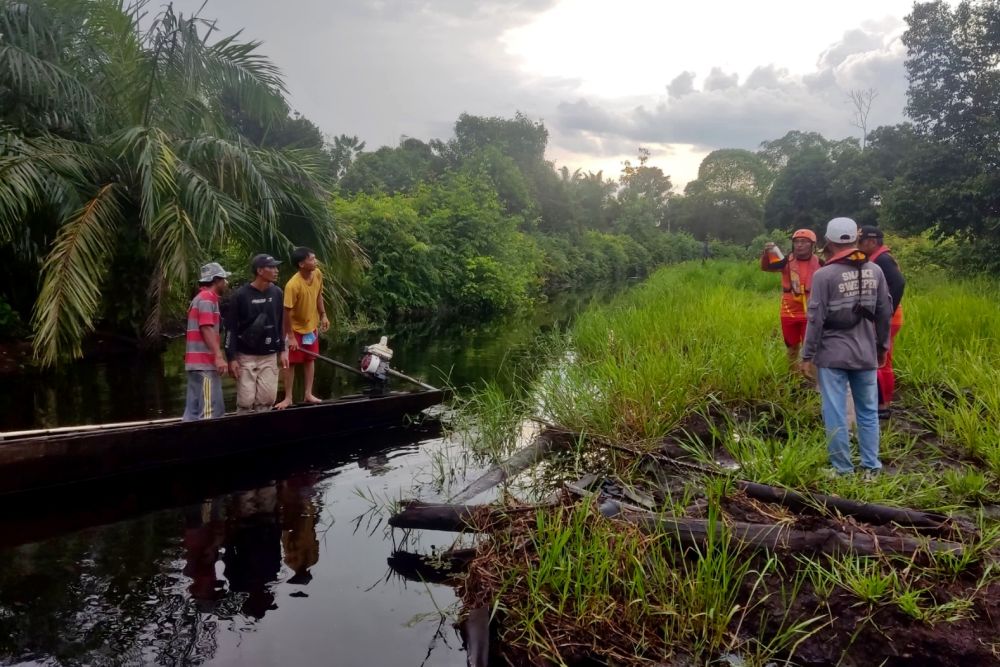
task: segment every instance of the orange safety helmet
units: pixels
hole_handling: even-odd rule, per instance
[[[798,229],[793,233],[792,237],[791,237],[793,241],[798,238],[804,238],[810,241],[815,244],[817,242],[817,238],[815,234],[812,230],[806,229]]]

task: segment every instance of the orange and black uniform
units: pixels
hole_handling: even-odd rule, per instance
[[[890,342],[885,364],[877,370],[879,398],[880,405],[887,405],[892,402],[895,386],[895,377],[892,364],[892,358],[895,338],[903,324],[903,314],[902,301],[905,288],[905,279],[896,261],[889,253],[889,248],[883,244],[867,258],[880,267],[883,271],[892,301],[893,313],[890,323]]]
[[[782,332],[785,344],[789,347],[799,347],[804,339],[807,320],[806,305],[811,292],[813,275],[821,266],[819,259],[812,253],[807,261],[799,260],[791,255],[774,262],[766,252],[761,257],[761,270],[781,273],[783,292],[780,309],[780,317]]]

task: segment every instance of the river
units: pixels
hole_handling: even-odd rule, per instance
[[[410,493],[417,484],[422,497],[434,499],[434,455],[448,446],[433,424],[324,442],[252,460],[218,463],[131,484],[126,481],[32,499],[29,507],[16,498],[0,508],[0,663],[7,665],[187,665],[465,665],[465,652],[447,614],[456,599],[449,587],[406,581],[386,565],[395,548],[426,552],[450,544],[451,536],[438,533],[404,536],[386,529],[379,506]],[[7,378],[0,391],[1,430],[176,416],[184,409],[183,343],[176,341],[160,356],[119,353],[103,360],[77,363],[57,373]],[[534,364],[537,337],[562,328],[593,298],[605,300],[609,294],[565,295],[522,315],[489,322],[419,322],[388,330],[396,368],[430,382],[462,388],[493,378],[509,385],[525,375],[514,370],[544,366],[544,357]],[[321,396],[342,395],[358,389],[354,376],[318,364],[316,387]],[[341,338],[322,349],[325,354],[353,363],[362,345],[376,341],[380,331]],[[227,405],[234,405],[233,387],[227,381]]]

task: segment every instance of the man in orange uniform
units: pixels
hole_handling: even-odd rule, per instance
[[[869,260],[879,266],[884,273],[892,301],[893,312],[890,324],[890,343],[885,364],[879,367],[877,374],[879,402],[878,407],[879,419],[888,419],[890,412],[890,404],[893,398],[895,386],[895,377],[892,364],[895,337],[903,325],[903,315],[902,302],[906,281],[896,261],[889,252],[889,248],[884,245],[884,233],[876,226],[864,226],[859,229],[858,248],[867,255]]]
[[[761,259],[761,270],[781,273],[783,294],[780,309],[780,318],[782,333],[790,361],[797,369],[801,370],[798,360],[800,349],[804,339],[807,321],[806,306],[811,290],[813,273],[821,267],[819,259],[815,256],[816,236],[814,232],[808,229],[798,229],[792,235],[793,250],[790,256],[784,258],[773,242],[765,244]]]

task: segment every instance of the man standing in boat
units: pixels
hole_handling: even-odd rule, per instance
[[[295,366],[303,366],[304,388],[304,402],[309,403],[318,403],[322,401],[313,394],[315,367],[314,355],[319,353],[319,334],[328,331],[330,324],[325,311],[322,274],[318,267],[315,253],[310,248],[300,247],[293,251],[291,258],[297,270],[287,283],[284,292],[284,327],[290,367],[283,371],[285,392],[284,399],[276,405],[276,409],[283,409],[293,404],[293,394]]]
[[[220,337],[220,319],[219,296],[227,289],[229,273],[216,262],[211,262],[201,268],[198,293],[191,302],[188,312],[186,336],[185,369],[187,373],[187,385],[186,406],[182,420],[190,421],[220,417],[226,414],[220,379],[228,369]]]
[[[279,368],[287,369],[289,364],[284,342],[284,311],[282,290],[276,286],[280,262],[269,254],[257,254],[250,264],[254,275],[253,281],[238,289],[230,305],[226,326],[226,351],[230,364],[230,371],[237,381],[237,412],[267,411],[274,406],[277,396]]]

